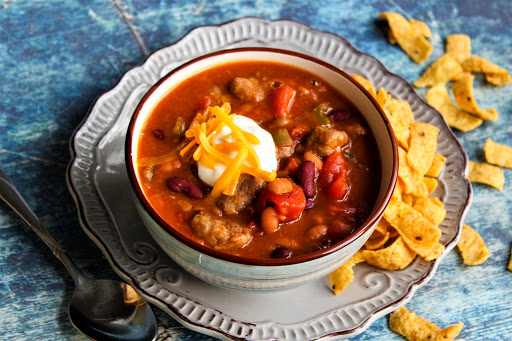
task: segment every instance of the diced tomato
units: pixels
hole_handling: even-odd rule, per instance
[[[273,91],[272,104],[273,112],[275,118],[284,118],[288,117],[295,98],[296,92],[291,86],[284,85],[277,88]]]
[[[326,195],[329,200],[342,200],[346,194],[348,189],[348,185],[347,162],[341,153],[337,152],[334,152],[328,156],[321,171],[319,180],[322,186],[326,187],[327,191]]]
[[[256,205],[259,211],[263,211],[267,206],[272,205],[276,210],[281,222],[288,222],[293,221],[299,218],[306,205],[306,199],[303,191],[301,187],[293,183],[293,188],[290,192],[282,194],[273,194],[266,186],[259,194]]]
[[[204,96],[203,98],[199,100],[198,105],[198,109],[203,110],[201,109],[206,109],[211,103],[212,101],[210,97],[208,96]]]
[[[328,199],[333,200],[339,200],[343,199],[348,189],[348,185],[347,181],[346,176],[341,176],[339,175],[336,180],[329,185],[326,195]]]
[[[337,177],[340,173],[342,176],[346,176],[347,170],[347,163],[345,159],[341,153],[337,152],[333,152],[333,153],[329,155],[325,161],[322,169],[320,173],[320,181],[323,186],[327,186],[331,184]]]

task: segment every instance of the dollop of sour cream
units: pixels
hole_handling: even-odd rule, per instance
[[[277,161],[274,141],[270,133],[263,129],[253,120],[247,117],[239,115],[233,115],[233,123],[243,131],[251,133],[259,140],[259,144],[251,144],[255,151],[259,159],[261,166],[261,170],[269,172],[277,171]],[[214,169],[210,169],[202,164],[201,159],[198,162],[198,175],[201,180],[207,184],[213,187],[226,169],[226,164],[216,162]],[[227,142],[234,142],[235,138],[231,134],[231,128],[224,126],[213,140],[211,144],[221,144]],[[236,156],[236,152],[226,153],[230,158],[234,158]],[[244,164],[251,166],[247,160]]]

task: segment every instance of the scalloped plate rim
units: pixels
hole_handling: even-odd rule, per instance
[[[169,48],[184,43],[186,39],[191,37],[193,33],[199,31],[214,30],[252,20],[266,25],[279,24],[277,23],[296,25],[312,33],[328,35],[343,41],[350,50],[360,56],[369,57],[373,62],[377,63],[386,76],[395,78],[401,83],[405,84],[409,91],[421,101],[423,105],[436,112],[452,140],[461,151],[464,166],[461,174],[466,184],[468,192],[467,200],[463,205],[457,223],[457,231],[454,237],[447,242],[446,249],[442,256],[431,263],[429,271],[422,277],[411,283],[407,291],[401,299],[383,306],[351,329],[332,332],[319,337],[314,340],[330,340],[338,336],[347,337],[357,335],[363,332],[376,320],[397,308],[406,304],[412,297],[416,290],[428,282],[433,276],[442,260],[450,250],[454,248],[460,238],[462,222],[468,211],[472,198],[472,188],[467,178],[468,164],[468,158],[459,142],[440,113],[425,102],[416,92],[412,86],[402,77],[389,71],[378,59],[357,49],[345,38],[330,32],[320,31],[300,22],[286,19],[282,20],[268,20],[256,17],[246,17],[222,23],[218,25],[209,25],[194,27],[173,43],[156,50],[147,56],[140,64],[133,67],[122,74],[112,87],[102,93],[94,99],[85,117],[72,134],[69,144],[71,159],[66,172],[66,179],[68,188],[77,207],[80,224],[87,235],[99,248],[117,274],[135,288],[139,294],[151,303],[160,307],[186,327],[197,332],[221,338],[227,340],[247,340],[223,332],[190,320],[180,314],[175,308],[143,290],[138,282],[122,269],[110,253],[104,242],[88,225],[83,202],[79,198],[78,191],[72,179],[71,173],[78,155],[74,145],[77,134],[87,123],[100,100],[104,97],[114,92],[128,75],[138,69],[144,68],[156,55]],[[248,39],[242,39],[228,44],[232,45]],[[203,305],[193,299],[186,297],[190,301]],[[178,293],[174,293],[179,296],[183,296]],[[259,324],[269,324],[264,322]]]

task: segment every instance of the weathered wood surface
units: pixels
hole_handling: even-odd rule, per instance
[[[98,278],[116,277],[96,246],[89,240],[79,226],[75,207],[65,182],[65,173],[69,160],[68,141],[95,98],[111,87],[124,72],[142,62],[150,52],[176,41],[194,27],[218,24],[241,17],[256,16],[268,19],[294,19],[319,30],[331,32],[345,37],[359,49],[376,57],[389,69],[410,81],[416,80],[428,64],[444,53],[444,38],[453,32],[471,35],[474,52],[512,71],[512,3],[508,0],[482,1],[406,1],[352,0],[336,2],[300,0],[289,4],[285,1],[261,1],[240,3],[234,0],[212,1],[178,1],[171,3],[159,0],[24,1],[4,0],[0,5],[0,165],[11,177],[31,206],[76,262],[86,273]],[[512,340],[512,272],[506,270],[512,239],[512,171],[505,170],[506,184],[502,192],[480,185],[474,185],[474,199],[466,221],[483,235],[492,255],[484,265],[472,267],[464,266],[456,249],[445,258],[433,279],[415,294],[407,307],[442,327],[461,321],[466,324],[458,339],[473,340]],[[67,306],[73,290],[73,283],[63,266],[3,202],[0,206],[0,340],[84,340],[67,319]],[[456,134],[472,160],[483,160],[482,149],[486,138],[491,136],[498,142],[512,145],[512,86],[494,87],[477,77],[475,95],[483,108],[494,107],[501,113],[498,121],[485,124],[473,132]],[[395,11],[410,17],[426,21],[433,31],[434,51],[425,65],[416,65],[398,48],[389,44],[376,18],[381,11]],[[158,311],[159,322],[169,340],[211,340],[181,326],[165,314]],[[402,340],[387,328],[387,318],[380,318],[355,340]]]

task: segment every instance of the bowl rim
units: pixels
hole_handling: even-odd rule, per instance
[[[281,266],[298,264],[318,259],[331,254],[351,244],[368,231],[382,216],[391,198],[397,182],[398,174],[398,145],[390,122],[381,107],[373,96],[360,84],[342,70],[326,62],[314,57],[294,51],[274,48],[260,47],[243,47],[217,51],[200,56],[182,64],[161,77],[145,94],[139,102],[133,113],[128,126],[125,142],[125,164],[127,169],[129,181],[136,198],[144,210],[159,227],[175,239],[196,251],[216,259],[238,264],[257,266]],[[133,165],[132,145],[134,132],[134,125],[146,101],[160,85],[179,71],[200,61],[221,55],[238,52],[266,52],[286,55],[311,61],[335,72],[354,84],[371,102],[384,122],[392,144],[393,156],[391,181],[381,202],[372,215],[367,218],[364,223],[348,236],[337,243],[327,248],[303,255],[279,259],[261,259],[244,257],[233,255],[199,244],[174,228],[159,215],[146,198],[136,176],[136,171]]]

